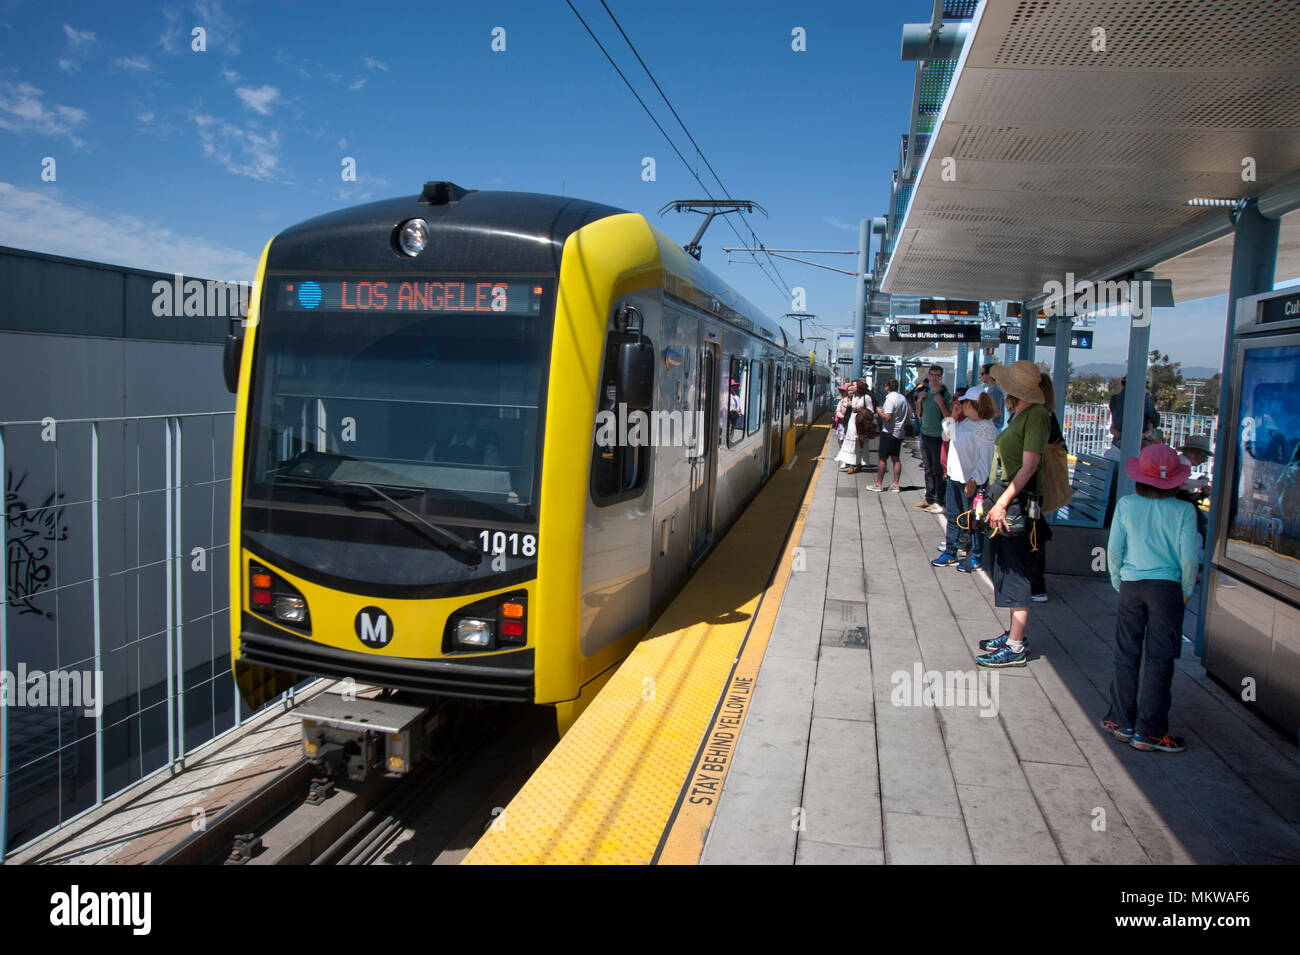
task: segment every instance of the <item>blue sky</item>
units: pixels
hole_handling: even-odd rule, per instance
[[[227,279],[250,278],[263,244],[284,226],[342,206],[417,191],[427,179],[449,179],[469,188],[567,193],[644,213],[674,238],[689,239],[699,220],[656,211],[670,200],[701,197],[701,190],[563,2],[433,4],[297,2],[278,4],[210,0],[157,4],[54,3],[0,0],[0,244],[122,264]],[[901,25],[929,19],[927,0],[719,4],[607,0],[732,195],[761,203],[771,215],[750,220],[769,247],[848,249],[856,246],[858,218],[883,214],[912,94],[912,67],[898,60]],[[1191,365],[1218,364],[1226,305],[1221,298],[1178,309],[1177,320],[1153,326],[1153,344]],[[788,298],[754,265],[728,264],[721,246],[743,244],[717,220],[705,238],[704,262],[773,317],[791,309]],[[852,278],[781,261],[784,284],[807,289],[807,306],[828,327],[848,326],[855,302]],[[684,152],[688,143],[597,0],[574,3]],[[1123,360],[1124,334],[1102,327],[1093,353],[1077,352],[1075,363]],[[793,28],[806,30],[807,52],[791,50]],[[656,160],[656,181],[642,181],[642,159]],[[356,182],[340,178],[344,158],[356,160]],[[205,29],[206,51],[191,49],[194,27]],[[505,52],[491,50],[495,27],[505,29]],[[55,159],[55,182],[41,181],[45,158]],[[720,193],[700,162],[698,171],[716,195]],[[854,258],[826,260],[852,269]]]

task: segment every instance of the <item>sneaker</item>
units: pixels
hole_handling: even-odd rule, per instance
[[[1005,631],[996,638],[986,639],[979,641],[979,650],[986,652],[991,652],[1005,647],[1009,638],[1009,631]]]
[[[945,513],[946,510],[944,506],[936,502],[925,509],[927,509],[930,513],[937,514]]]
[[[884,489],[879,485],[867,485],[866,488],[867,490],[875,492],[880,492]]]
[[[945,567],[954,565],[959,563],[958,558],[954,555],[946,553],[931,561],[932,566],[937,567]]]
[[[842,462],[839,466],[839,471],[844,471],[848,470],[848,465],[843,463]]]
[[[972,573],[975,571],[980,570],[982,566],[982,562],[968,558],[958,565],[956,569],[960,572],[967,573]]]
[[[1042,603],[1043,602],[1048,602],[1049,598],[1048,594],[1043,593],[1041,594],[1031,594],[1031,601]]]
[[[930,506],[930,504],[923,501],[913,503],[912,507],[916,509],[928,509]]]
[[[1177,737],[1167,732],[1164,736],[1158,738],[1137,733],[1133,733],[1130,742],[1132,747],[1141,751],[1159,750],[1164,752],[1173,753],[1183,752],[1186,748],[1185,739]]]
[[[1014,652],[1008,645],[1004,645],[1000,648],[975,659],[979,666],[990,668],[1023,667],[1027,662],[1028,649],[1027,645],[1018,653]]]
[[[1134,730],[1130,727],[1126,728],[1121,726],[1113,721],[1108,719],[1101,721],[1100,725],[1103,731],[1111,735],[1122,742],[1128,742],[1132,740],[1134,736]]]
[[[891,493],[901,493],[901,486],[895,485],[890,488]]]

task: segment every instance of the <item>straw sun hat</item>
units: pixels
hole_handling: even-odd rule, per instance
[[[1044,402],[1045,397],[1039,385],[1041,371],[1033,361],[1023,359],[1008,365],[994,365],[990,370],[990,375],[1006,394],[1026,402],[1040,404]]]

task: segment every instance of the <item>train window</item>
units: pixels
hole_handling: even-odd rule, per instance
[[[617,385],[618,346],[624,342],[635,341],[637,336],[613,331],[608,337],[604,365],[604,373],[599,392],[592,457],[591,495],[596,506],[605,506],[640,495],[644,491],[649,468],[649,412],[628,411]],[[639,443],[620,441],[620,430],[629,436],[641,433],[645,439]],[[639,431],[634,416],[646,415]],[[620,428],[620,411],[627,422]]]
[[[757,431],[764,416],[764,366],[762,360],[752,362],[748,394],[748,418],[746,422],[746,432],[751,435]]]
[[[743,439],[745,432],[747,385],[749,362],[737,356],[732,356],[730,363],[730,370],[728,382],[728,412],[727,445],[733,446]]]

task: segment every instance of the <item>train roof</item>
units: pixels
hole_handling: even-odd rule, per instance
[[[375,232],[391,232],[397,224],[414,217],[424,218],[431,226],[426,252],[435,256],[440,270],[463,271],[482,269],[498,257],[514,271],[558,273],[563,244],[570,234],[590,222],[625,212],[613,207],[576,198],[517,192],[467,191],[448,183],[428,183],[420,195],[378,201],[321,215],[288,228],[273,239],[266,268],[298,270],[309,260],[313,269],[348,271],[426,271],[428,262],[399,254],[389,243],[375,243]]]

